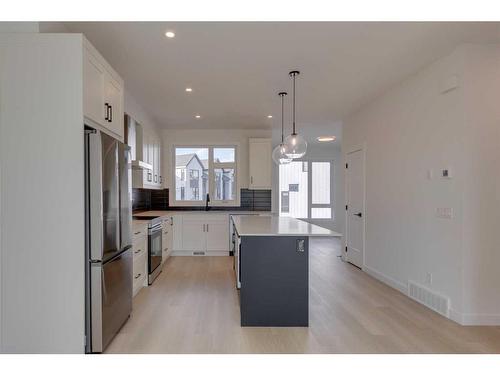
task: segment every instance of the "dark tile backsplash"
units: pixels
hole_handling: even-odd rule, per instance
[[[187,210],[191,211],[198,210],[205,210],[205,206],[189,207],[177,207],[169,205],[169,190],[167,189],[158,190],[138,189],[133,189],[132,195],[133,199],[132,205],[133,211],[154,210]],[[256,190],[240,189],[240,207],[210,207],[210,211],[228,211],[232,210],[255,211],[271,211],[271,190]]]
[[[152,209],[151,208],[151,191],[153,190],[145,189],[132,189],[132,207],[133,211],[146,210]]]

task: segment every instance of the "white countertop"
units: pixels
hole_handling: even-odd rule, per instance
[[[232,220],[235,224],[236,230],[239,236],[301,236],[324,237],[341,237],[341,234],[330,230],[304,221],[289,217],[269,216],[253,216],[243,215],[241,216],[233,216]]]
[[[187,215],[198,214],[200,215],[211,214],[242,215],[269,215],[272,213],[269,211],[239,211],[237,210],[233,211],[227,210],[229,211],[217,211],[211,210],[207,211],[195,210],[189,211],[191,210],[150,210],[152,211],[147,211],[131,215],[134,217],[149,216],[158,216],[163,217],[161,216],[180,215]]]

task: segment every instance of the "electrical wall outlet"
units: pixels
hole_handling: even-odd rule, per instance
[[[440,218],[448,219],[452,219],[453,217],[453,208],[445,207],[443,208],[437,208],[436,211],[436,216]]]

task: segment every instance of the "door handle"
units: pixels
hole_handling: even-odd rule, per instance
[[[360,212],[353,215],[356,215],[354,216],[362,217],[362,213]]]

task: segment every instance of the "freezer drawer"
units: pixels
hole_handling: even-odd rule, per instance
[[[132,309],[132,268],[133,260],[132,249],[130,248],[105,263],[91,263],[91,304],[92,308],[91,315],[92,345],[91,349],[94,353],[103,351],[107,346],[128,318]]]

